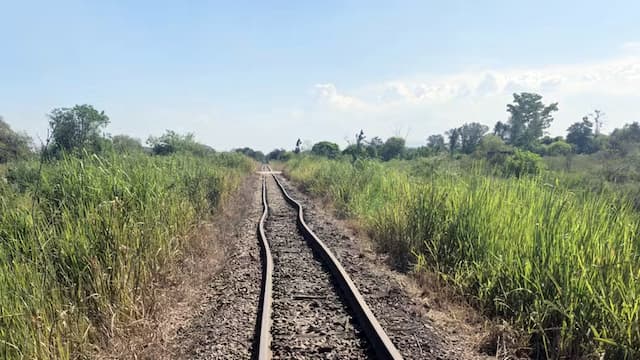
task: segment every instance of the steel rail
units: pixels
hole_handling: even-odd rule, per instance
[[[257,354],[257,359],[262,360],[266,360],[271,359],[271,328],[272,302],[273,298],[272,291],[272,281],[274,266],[270,246],[265,233],[265,224],[268,214],[267,189],[265,176],[262,176],[262,197],[263,213],[259,222],[257,231],[263,259],[262,273],[263,273],[262,279],[261,304],[258,319],[257,331],[258,337],[256,342]]]
[[[275,181],[284,196],[285,200],[297,210],[298,214],[296,223],[299,230],[305,239],[316,253],[321,257],[329,271],[341,290],[341,295],[349,307],[363,331],[377,358],[383,360],[399,360],[403,358],[373,314],[363,297],[343,267],[324,242],[321,241],[305,222],[304,217],[303,208],[301,204],[290,196],[275,174],[272,175]],[[266,182],[263,177],[263,200],[266,205]],[[265,360],[270,359],[270,357],[260,357],[259,360]],[[264,327],[260,336],[264,336]],[[268,250],[268,244],[265,240],[266,247]],[[264,343],[261,338],[260,343]],[[263,322],[265,321],[263,313]],[[265,299],[262,303],[266,303]],[[267,168],[271,171],[270,167]]]

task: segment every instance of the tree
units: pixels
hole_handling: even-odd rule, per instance
[[[507,105],[507,110],[510,115],[507,128],[503,130],[502,126],[499,130],[504,134],[508,134],[508,143],[515,146],[527,149],[533,148],[535,142],[543,136],[545,131],[550,125],[553,120],[552,113],[558,110],[558,103],[553,103],[547,106],[542,103],[542,96],[534,93],[528,93],[524,92],[519,94],[513,93],[514,103]]]
[[[384,144],[384,142],[380,137],[376,136],[375,136],[367,143],[366,150],[367,156],[371,158],[375,158],[379,157],[382,148]]]
[[[566,138],[567,143],[571,144],[574,146],[576,153],[592,153],[597,151],[594,141],[593,125],[588,116],[584,116],[581,122],[577,122],[571,125],[567,130],[568,132]]]
[[[489,127],[478,123],[474,122],[472,123],[468,123],[459,128],[461,147],[463,153],[467,154],[471,154],[475,149],[484,135],[489,129]]]
[[[204,156],[216,152],[210,147],[195,141],[195,135],[192,133],[188,133],[183,135],[171,130],[166,130],[165,134],[159,137],[150,136],[147,141],[147,143],[152,149],[152,153],[156,155],[168,155],[179,152],[187,152],[199,156]]]
[[[340,150],[338,145],[334,143],[326,141],[322,141],[313,145],[311,152],[316,155],[321,156],[328,157],[326,158],[334,159],[340,154]]]
[[[456,150],[460,147],[460,129],[458,128],[454,128],[449,130],[444,134],[448,137],[448,146],[450,154],[453,155]]]
[[[359,130],[361,131],[354,136],[356,140],[354,145],[349,141],[349,145],[343,152],[343,154],[351,154],[353,163],[360,157],[366,155],[362,145],[365,141],[366,137],[363,130]]]
[[[16,132],[12,130],[8,123],[5,122],[1,116],[0,119],[0,163],[5,163],[9,161],[24,158],[31,154],[31,139],[28,135]]]
[[[98,111],[90,105],[84,105],[77,105],[72,108],[59,108],[52,110],[49,115],[52,142],[51,149],[54,153],[65,152],[70,152],[75,150],[90,149],[93,151],[99,151],[104,139],[100,131],[109,124],[109,117],[102,111]]]
[[[140,140],[127,135],[116,135],[112,137],[113,149],[118,152],[123,153],[139,152],[143,150],[142,144]]]
[[[597,137],[601,135],[601,130],[603,126],[604,123],[602,119],[606,114],[602,111],[598,109],[595,109],[593,113],[588,116],[593,119],[593,121],[595,124],[595,137]]]
[[[630,154],[640,147],[640,125],[637,121],[633,123],[624,125],[623,128],[616,128],[611,134],[609,138],[609,146],[611,150],[623,156]]]
[[[444,135],[430,135],[427,139],[427,147],[431,153],[436,154],[446,151],[446,147]]]
[[[539,155],[532,153],[532,152],[515,149],[514,154],[508,157],[505,162],[503,171],[505,176],[514,176],[519,178],[525,175],[537,175],[544,170],[544,163]]]
[[[256,151],[251,148],[247,147],[242,148],[234,149],[235,152],[243,154],[257,161],[261,162],[265,162],[265,154],[260,151]]]
[[[509,134],[509,125],[500,121],[499,121],[494,125],[493,135],[497,136],[503,140],[504,141],[508,140]]]
[[[301,152],[301,148],[302,142],[300,138],[298,138],[296,142],[295,149],[294,148],[294,153],[297,154]]]
[[[383,146],[380,155],[382,160],[385,161],[391,160],[391,159],[400,157],[405,151],[405,139],[398,137],[391,137],[386,140]]]
[[[266,159],[268,161],[274,160],[279,161],[285,161],[289,159],[291,153],[287,153],[287,151],[283,149],[275,149],[273,150],[267,154]]]
[[[546,147],[546,154],[552,156],[566,156],[572,153],[572,146],[568,143],[563,140],[560,140],[558,141],[553,142]]]

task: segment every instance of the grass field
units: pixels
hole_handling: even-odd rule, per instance
[[[417,162],[382,163],[375,161],[358,161],[353,166],[350,162],[312,157],[296,157],[286,163],[286,171],[293,179],[317,196],[329,199],[341,214],[359,220],[380,249],[391,254],[400,267],[434,271],[446,281],[456,286],[487,314],[506,318],[530,332],[533,354],[541,357],[570,358],[601,353],[608,359],[637,358],[640,354],[640,260],[639,215],[626,201],[611,194],[569,191],[561,182],[545,182],[542,177],[505,178],[490,176],[472,166],[464,170],[442,166],[411,171],[424,164]]]
[[[198,221],[212,214],[238,185],[243,175],[252,170],[253,164],[247,157],[236,154],[216,154],[201,158],[191,155],[153,156],[138,154],[69,157],[40,166],[36,161],[16,163],[3,170],[6,180],[0,186],[0,358],[82,358],[102,344],[118,325],[143,317],[151,302],[148,286],[154,277],[167,269],[173,260],[179,257],[188,235]]]

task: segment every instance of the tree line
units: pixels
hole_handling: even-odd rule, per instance
[[[452,156],[459,154],[473,155],[491,158],[520,153],[530,157],[541,156],[568,156],[574,154],[591,154],[601,151],[606,151],[621,155],[628,154],[638,147],[640,138],[640,125],[636,122],[624,126],[607,135],[601,133],[604,114],[601,110],[595,110],[570,126],[565,136],[550,137],[546,132],[554,120],[553,114],[559,110],[558,103],[545,104],[541,95],[534,93],[525,92],[513,94],[513,102],[506,106],[508,117],[506,121],[497,121],[493,128],[477,122],[466,123],[461,126],[450,129],[443,134],[434,134],[427,137],[425,145],[415,148],[408,148],[403,138],[394,136],[384,140],[376,136],[368,139],[362,130],[355,135],[355,139],[344,149],[340,149],[338,144],[328,141],[321,141],[315,144],[309,149],[301,149],[301,142],[299,138],[293,153],[306,152],[330,158],[347,156],[355,160],[359,158],[376,158],[384,161],[432,156],[447,153]],[[284,160],[292,154],[283,149],[276,149],[264,156],[265,160]]]
[[[46,159],[52,159],[59,158],[65,154],[99,153],[112,150],[120,153],[145,152],[154,155],[167,155],[179,152],[186,152],[201,156],[214,153],[214,149],[195,140],[195,135],[191,133],[181,134],[171,130],[167,130],[160,136],[149,136],[144,145],[140,139],[125,135],[109,135],[105,130],[110,121],[109,117],[102,111],[97,110],[92,105],[85,104],[67,108],[55,108],[47,116],[49,122],[48,137],[42,144],[36,145],[31,137],[24,133],[15,131],[0,116],[0,163],[29,158],[39,154]]]

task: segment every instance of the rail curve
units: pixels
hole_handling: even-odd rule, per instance
[[[305,221],[303,208],[301,204],[290,196],[281,182],[267,165],[267,170],[274,179],[286,202],[292,206],[297,213],[296,223],[298,230],[308,244],[319,257],[339,288],[342,299],[352,313],[353,317],[360,326],[376,358],[384,360],[398,360],[403,358],[381,326],[352,280],[335,256],[328,247],[310,228]],[[270,250],[270,244],[265,232],[265,223],[268,216],[268,203],[266,177],[262,176],[262,192],[263,214],[258,225],[258,235],[263,257],[263,290],[261,295],[256,344],[257,360],[270,360],[272,355],[271,351],[272,299],[273,287],[272,280],[274,268],[273,259]]]

